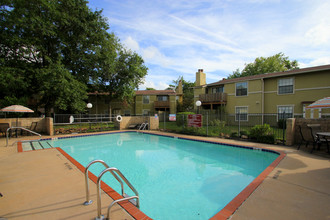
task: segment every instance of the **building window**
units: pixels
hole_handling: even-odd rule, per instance
[[[168,96],[164,95],[165,96],[157,96],[157,100],[160,101],[168,101]]]
[[[293,118],[293,106],[278,106],[278,120],[290,118]]]
[[[248,121],[248,107],[244,106],[242,107],[235,107],[235,120],[238,121]]]
[[[145,96],[147,95],[143,96],[143,104],[149,104],[150,96]]]
[[[219,93],[223,93],[224,89],[224,87],[214,87],[216,88],[212,88],[211,91],[212,94]]]
[[[236,83],[236,96],[247,96],[247,82],[243,82],[241,83]]]
[[[293,78],[287,78],[285,79],[279,79],[278,82],[278,94],[292,94],[293,92]]]
[[[150,109],[144,109],[142,113],[144,117],[145,116],[149,116],[150,111],[148,110]]]

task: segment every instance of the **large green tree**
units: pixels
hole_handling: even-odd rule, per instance
[[[35,107],[44,107],[48,114],[51,108],[73,112],[79,112],[84,111],[88,88],[93,89],[110,91],[117,98],[124,99],[124,96],[132,94],[137,84],[142,81],[147,72],[144,62],[140,56],[123,48],[118,39],[113,33],[109,33],[109,26],[101,11],[92,11],[88,8],[86,0],[60,0],[56,1],[50,0],[2,0],[0,8],[0,100],[4,100],[8,103],[18,101],[37,100]]]
[[[290,61],[288,56],[287,58],[283,53],[279,53],[272,56],[266,58],[264,57],[257,57],[253,63],[245,64],[245,68],[241,71],[238,69],[231,74],[228,78],[230,79],[233,78],[237,78],[246,76],[257,75],[267,73],[278,72],[290,70],[299,68],[298,67],[298,63],[296,60]]]
[[[188,81],[184,80],[183,76],[180,76],[177,80],[173,80],[172,83],[174,84],[169,85],[169,88],[167,89],[176,89],[179,84],[180,80],[182,82],[183,96],[183,100],[181,104],[179,102],[178,104],[177,111],[180,112],[189,111],[193,110],[194,106],[194,95],[193,88],[195,85],[195,83],[193,82]]]

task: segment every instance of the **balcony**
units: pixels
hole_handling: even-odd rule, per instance
[[[199,95],[199,99],[202,103],[203,104],[226,104],[227,102],[227,93],[215,93],[213,94],[203,94]]]
[[[170,102],[168,101],[155,101],[154,103],[154,107],[157,108],[170,108]]]

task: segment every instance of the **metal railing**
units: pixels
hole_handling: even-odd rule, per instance
[[[137,202],[139,198],[138,196],[130,196],[132,197],[128,197],[120,199],[114,201],[108,206],[107,217],[107,218],[105,219],[110,220],[110,210],[113,206],[114,205],[117,203],[128,200],[136,199]]]
[[[37,140],[41,140],[41,136],[42,138],[41,134],[38,133],[30,130],[26,128],[22,127],[11,127],[7,129],[6,132],[6,148],[8,145],[8,141],[9,137],[8,134],[10,130],[15,129],[19,129],[24,130],[31,133],[39,136],[40,138]],[[18,141],[15,141],[12,145],[18,142]],[[25,142],[25,140],[21,140],[23,141],[19,141],[22,142]],[[31,141],[30,139],[29,141]]]
[[[148,125],[148,123],[142,123],[139,128],[139,130],[145,130]]]
[[[133,186],[122,173],[118,169],[114,167],[110,167],[102,160],[94,160],[87,165],[85,171],[86,194],[86,200],[83,205],[88,205],[92,203],[92,200],[90,200],[89,186],[88,179],[88,170],[91,165],[95,163],[99,163],[103,164],[106,168],[100,174],[97,179],[97,215],[96,219],[103,219],[103,217],[101,214],[101,199],[100,182],[102,177],[106,172],[110,172],[117,180],[121,185],[121,190],[122,196],[125,198],[117,200],[116,200],[109,206],[108,211],[108,215],[109,217],[109,212],[112,206],[116,203],[126,200],[136,199],[136,205],[139,209],[139,196],[137,191]],[[122,179],[130,188],[135,194],[137,196],[132,196],[130,197],[126,194],[125,194],[123,181],[122,183]]]
[[[200,94],[199,96],[199,100],[203,103],[226,103],[227,101],[227,93],[215,93],[211,94]]]
[[[159,114],[159,128],[165,131],[194,135],[218,137],[228,138],[249,139],[249,134],[252,128],[258,125],[263,125],[267,124],[271,126],[271,131],[275,138],[275,143],[282,144],[286,142],[286,118],[295,117],[303,117],[298,114],[278,113],[268,114],[249,113],[229,114],[220,109],[214,110],[209,110],[201,109],[197,112],[203,116],[199,127],[189,127],[188,122],[188,114],[196,114],[197,110],[193,110],[192,112],[177,113],[174,120],[172,121],[170,116],[167,112]]]
[[[101,172],[102,173],[98,176],[97,183],[97,203],[98,217],[95,219],[99,220],[103,219],[102,215],[101,214],[101,199],[100,182],[102,177],[106,172],[110,172],[113,174],[112,170],[113,171],[115,171],[124,181],[131,189],[135,194],[137,203],[136,202],[136,207],[139,208],[139,196],[137,191],[126,178],[118,169],[114,167],[109,167],[111,168],[107,168]],[[122,196],[127,198],[127,200],[132,199],[124,193],[123,192]],[[119,201],[115,200],[116,203],[121,201]],[[109,213],[108,214],[109,216]]]

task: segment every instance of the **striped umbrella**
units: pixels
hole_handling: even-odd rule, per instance
[[[23,113],[33,113],[34,111],[28,108],[21,105],[13,105],[0,109],[1,112],[6,112]],[[18,126],[18,118],[16,118],[16,126]]]
[[[2,109],[0,109],[0,111],[5,112],[11,112],[26,113],[33,113],[34,111],[28,108],[21,105],[13,105],[6,107]]]
[[[330,97],[325,97],[325,98],[318,100],[306,107],[307,108],[311,109],[318,108],[330,108]]]

